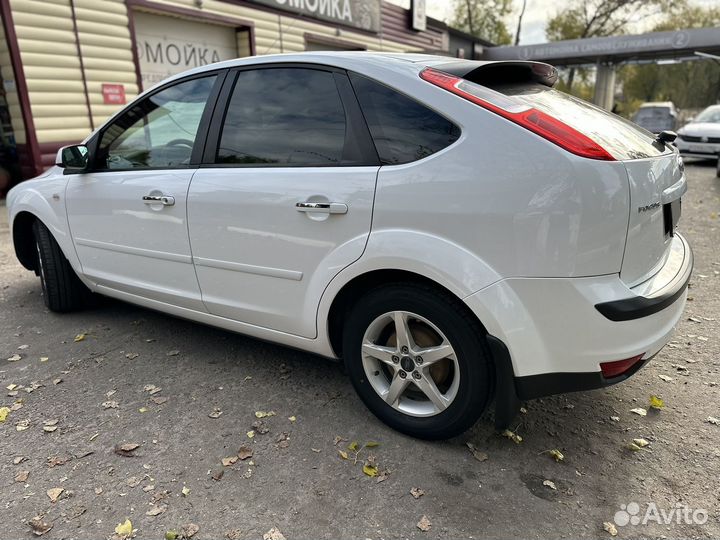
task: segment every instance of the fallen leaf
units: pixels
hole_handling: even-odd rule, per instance
[[[152,395],[158,393],[163,389],[152,384],[149,384],[144,386],[144,391],[149,392],[151,396]]]
[[[18,432],[26,430],[30,427],[30,421],[26,419],[18,422],[15,427]]]
[[[638,451],[642,450],[642,447],[637,444],[633,441],[634,442],[630,442],[627,446],[627,448],[633,451]]]
[[[517,444],[520,444],[523,440],[521,436],[514,432],[508,429],[506,429],[502,432],[502,436],[508,438]]]
[[[311,452],[312,451],[316,453],[320,453],[321,451],[321,449],[315,448],[311,448]]]
[[[213,419],[216,419],[220,417],[223,413],[221,409],[217,407],[215,407],[212,412],[208,414],[209,417]]]
[[[125,457],[132,457],[134,451],[141,445],[134,443],[126,443],[119,445],[114,446],[114,452],[118,455]]]
[[[54,432],[58,427],[57,425],[59,420],[55,419],[53,420],[48,420],[43,422],[43,431],[49,433]]]
[[[28,523],[34,535],[39,536],[43,535],[52,529],[53,525],[52,523],[48,524],[49,523],[44,522],[41,516],[37,516],[32,518]]]
[[[268,433],[270,430],[265,424],[263,420],[257,420],[253,422],[251,427],[255,430],[255,432],[262,435]]]
[[[410,493],[413,497],[414,499],[418,499],[424,495],[425,494],[424,490],[421,489],[416,487],[412,487],[414,488],[411,488]]]
[[[13,354],[11,357],[7,358],[7,361],[10,362],[16,362],[22,359],[22,356],[18,354]]]
[[[469,449],[474,458],[478,461],[482,462],[488,460],[488,455],[485,453],[478,450],[474,444],[470,442],[466,442],[466,445]]]
[[[183,486],[181,492],[184,497],[187,497],[190,493],[191,489],[186,486]]]
[[[179,350],[171,350],[166,353],[166,356],[176,356],[179,354]]]
[[[164,536],[165,540],[175,540],[178,538],[179,534],[177,531],[173,530],[169,530],[168,532],[167,530]]]
[[[145,407],[142,407],[138,409],[139,414],[140,413],[144,413],[148,412],[149,409]]]
[[[133,533],[133,527],[131,521],[127,518],[123,523],[119,523],[114,530],[116,534],[119,538],[123,540],[132,537]]]
[[[226,457],[221,460],[223,466],[227,467],[237,462],[239,458],[237,457],[239,456],[229,456],[231,457]]]
[[[56,488],[48,489],[46,493],[51,502],[51,503],[55,503],[63,492],[65,488],[61,488],[60,487]]]
[[[379,442],[373,441],[369,441],[365,443],[364,447],[367,448],[374,448],[379,446],[380,444]]]
[[[58,456],[52,456],[47,458],[47,465],[49,468],[53,468],[56,466],[64,465],[69,459],[70,458]]]
[[[341,442],[347,441],[348,440],[344,438],[339,436],[335,436],[334,438],[333,445],[336,446]]]
[[[155,487],[154,485],[147,485],[142,488],[143,492],[147,492],[152,491],[156,488]]]
[[[371,477],[376,477],[378,474],[378,470],[377,466],[374,465],[369,463],[365,463],[363,466],[363,473],[368,476]]]
[[[30,472],[28,471],[19,471],[16,475],[14,479],[15,482],[23,483],[26,482],[29,476]]]
[[[543,483],[543,485],[553,490],[557,490],[557,488],[554,482],[550,480],[544,480]]]
[[[238,453],[238,458],[241,460],[245,460],[252,457],[253,455],[253,449],[247,446],[244,445],[239,448]]]
[[[159,396],[157,397],[152,397],[151,400],[152,401],[156,404],[159,405],[161,405],[168,401],[170,399],[167,397],[163,397]]]
[[[637,439],[633,439],[633,443],[642,448],[647,446],[650,444],[647,440],[640,438],[635,438]]]
[[[11,411],[9,407],[0,407],[0,422],[5,422],[8,416]]]
[[[76,335],[74,339],[74,342],[79,342],[85,340],[86,336],[86,333],[80,333]]]
[[[604,530],[608,532],[612,537],[617,536],[618,533],[616,528],[614,524],[610,522],[604,522],[603,525]]]
[[[295,416],[292,416],[288,417],[288,419],[290,422],[296,422],[296,418]]]
[[[247,437],[251,439],[254,438],[255,434],[256,433],[252,430],[251,430],[246,433]]]
[[[354,452],[357,452],[359,449],[359,444],[357,441],[353,441],[348,445],[348,449]]]
[[[138,357],[140,355],[137,353],[129,353],[125,354],[125,357],[129,359],[134,359]]]
[[[658,375],[660,379],[666,382],[670,382],[674,380],[673,378],[663,374],[659,374],[661,375]]]
[[[213,480],[218,481],[220,481],[224,475],[224,470],[220,469],[216,471],[211,475],[211,476]]]
[[[162,504],[164,505],[158,505],[154,506],[144,514],[148,516],[155,516],[159,515],[163,513],[167,510],[167,505]]]
[[[94,487],[94,492],[96,495],[100,495],[103,491],[103,488],[101,487],[96,487],[95,489]]]
[[[57,385],[64,381],[63,380],[62,378],[55,378],[57,379],[53,379],[53,384],[56,385]]]
[[[5,388],[10,391],[15,390],[18,386],[17,384],[11,383]]]
[[[708,422],[714,425],[716,425],[720,426],[720,419],[717,418],[712,416],[710,416],[705,420]]]
[[[195,535],[199,531],[200,527],[193,523],[188,523],[181,528],[180,534],[183,539],[188,539]]]
[[[16,465],[20,464],[28,459],[24,456],[18,456],[13,459],[13,464]]]
[[[17,400],[10,408],[10,410],[11,412],[19,410],[22,408],[23,408],[23,404],[21,400]]]
[[[426,532],[430,530],[432,525],[428,517],[427,516],[423,515],[417,524],[416,523],[417,528],[424,532]]]
[[[633,408],[635,409],[631,409],[630,412],[634,413],[640,416],[646,416],[647,414],[647,410],[643,408]]]
[[[263,534],[263,540],[286,540],[284,536],[278,528],[272,527],[270,530]]]
[[[229,540],[241,540],[243,537],[242,530],[238,529],[235,529],[228,531],[225,533],[225,537]]]
[[[141,481],[141,480],[134,476],[127,479],[126,482],[127,485],[132,488],[137,487]]]
[[[664,401],[660,398],[654,395],[651,395],[649,400],[649,404],[651,408],[658,410],[662,409],[664,406]]]
[[[548,452],[550,456],[554,458],[556,462],[560,462],[564,460],[564,455],[557,449],[553,449]]]
[[[256,418],[260,419],[268,417],[275,416],[276,413],[273,411],[266,411],[268,412],[262,411],[256,411],[255,414]]]
[[[340,456],[343,460],[347,460],[348,459],[348,455],[345,451],[339,450],[338,451],[338,452]]]
[[[47,362],[49,359],[49,357],[40,357],[40,362]]]

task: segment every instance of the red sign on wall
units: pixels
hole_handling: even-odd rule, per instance
[[[125,89],[123,84],[116,84],[102,83],[103,104],[121,105],[126,103]]]

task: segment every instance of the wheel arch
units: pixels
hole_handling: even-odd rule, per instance
[[[33,229],[33,224],[40,219],[30,211],[21,211],[15,217],[13,221],[12,232],[12,236],[15,253],[17,258],[24,268],[38,273],[38,266],[37,253],[35,247],[35,241]]]
[[[326,322],[328,339],[333,352],[338,358],[342,357],[342,335],[344,322],[349,310],[357,299],[370,290],[379,286],[394,283],[411,283],[424,284],[457,301],[477,323],[483,332],[487,333],[484,325],[461,298],[447,287],[428,277],[408,270],[392,268],[370,270],[354,277],[344,284],[335,295],[330,305]]]

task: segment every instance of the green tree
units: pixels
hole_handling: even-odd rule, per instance
[[[505,20],[512,11],[512,0],[455,0],[455,10],[451,25],[476,37],[501,45],[511,44],[511,35],[507,27]]]
[[[670,5],[670,0],[571,0],[566,8],[558,13],[548,21],[546,28],[546,36],[549,41],[611,36],[625,33],[627,26],[657,13]],[[588,71],[569,68],[567,77],[567,81],[564,86],[568,92],[572,90],[576,72],[579,72],[584,84],[587,84]]]
[[[662,65],[655,64],[625,65],[618,73],[618,79],[622,83],[624,96],[629,110],[634,110],[644,101],[672,101],[680,108],[701,108],[720,101],[720,64],[710,60],[698,60],[678,64]],[[686,4],[665,16],[663,20],[654,27],[652,31],[665,31],[720,26],[720,8],[711,7],[705,8]]]

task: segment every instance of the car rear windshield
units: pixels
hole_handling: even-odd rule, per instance
[[[656,142],[652,133],[621,117],[573,96],[537,83],[499,85],[492,88],[508,96],[512,96],[532,107],[554,117],[594,140],[618,160],[641,159],[660,155],[671,152],[670,147],[664,147]]]

